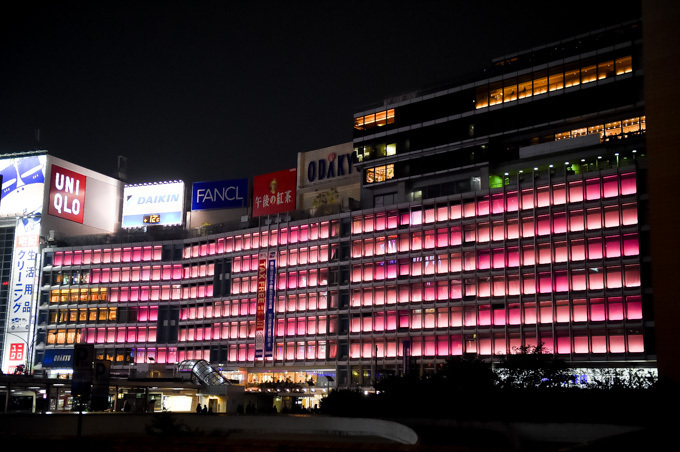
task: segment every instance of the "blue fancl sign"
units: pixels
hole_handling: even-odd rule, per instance
[[[234,180],[199,182],[193,183],[192,190],[192,210],[225,209],[242,208],[248,206],[248,179],[236,179]]]

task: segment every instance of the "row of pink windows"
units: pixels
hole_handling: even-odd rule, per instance
[[[410,356],[457,356],[467,353],[477,354],[482,356],[501,355],[511,353],[520,346],[525,345],[535,346],[537,342],[534,338],[523,341],[519,338],[508,338],[504,336],[488,337],[480,337],[467,339],[460,335],[436,336],[414,337],[410,338]],[[640,353],[644,353],[644,340],[643,335],[636,332],[624,333],[618,334],[586,336],[588,335],[560,336],[554,338],[550,336],[541,336],[540,340],[548,350],[554,351],[559,354],[569,354]],[[372,358],[391,358],[403,355],[403,341],[379,340],[350,341],[349,355],[351,359]]]
[[[410,211],[393,211],[354,216],[352,220],[352,233],[357,234],[396,228],[400,226],[426,224],[479,216],[558,205],[631,195],[637,192],[635,173],[592,178],[570,182],[504,193],[492,194],[458,204],[434,207],[415,208]]]
[[[120,343],[152,343],[156,341],[157,335],[157,330],[156,326],[130,326],[128,327],[113,327],[85,328],[81,329],[81,337],[80,342],[89,344]]]
[[[187,341],[217,340],[230,339],[246,339],[255,337],[256,328],[255,321],[243,321],[239,322],[232,322],[218,323],[211,326],[181,328],[179,340],[182,342]],[[332,320],[330,325],[326,316],[318,317],[305,317],[282,319],[276,319],[276,336],[281,337],[286,336],[327,334],[330,326],[330,332],[336,331],[336,321]]]
[[[328,262],[331,256],[337,249],[337,245],[323,245],[306,248],[283,250],[279,250],[277,258],[277,267],[282,267],[299,265],[303,265]],[[258,263],[258,255],[252,255],[250,256],[237,256],[232,259],[232,273],[257,271]],[[331,254],[328,253],[330,248]]]
[[[598,230],[604,228],[613,228],[638,224],[637,207],[635,203],[622,205],[606,206],[602,208],[564,212],[556,212],[551,215],[543,215],[518,219],[509,219],[488,223],[473,224],[406,233],[384,237],[368,238],[352,241],[352,257],[357,258],[396,253],[431,249],[475,243],[484,243],[559,234]]]
[[[337,346],[335,342],[327,343],[327,341],[299,341],[297,342],[277,343],[274,348],[273,353],[273,358],[267,358],[268,361],[308,361],[318,360],[335,359],[337,352]],[[233,363],[253,363],[255,360],[255,344],[230,344],[227,354],[227,361]],[[188,350],[179,352],[180,360],[187,359],[210,359],[210,349],[202,350]]]
[[[481,270],[511,268],[557,263],[577,262],[587,260],[596,260],[635,256],[639,255],[639,245],[637,235],[623,236],[623,242],[618,235],[604,238],[597,237],[586,240],[575,240],[568,242],[543,243],[536,245],[526,245],[521,248],[515,247],[470,251],[459,253],[423,256],[380,262],[370,262],[352,265],[352,282],[356,283],[386,280],[409,276],[413,277]]]
[[[547,324],[556,323],[637,320],[642,319],[642,305],[640,295],[624,297],[613,297],[599,298],[566,300],[537,302],[512,303],[505,307],[494,308],[490,305],[457,306],[422,309],[376,312],[369,313],[359,316],[352,317],[350,324],[350,333],[393,331],[400,329],[413,329],[456,328],[460,327]]]
[[[465,297],[495,297],[558,293],[562,292],[627,288],[640,287],[640,265],[632,264],[627,266],[597,267],[555,271],[554,275],[548,272],[517,274],[423,282],[376,288],[373,295],[367,296],[373,289],[365,289],[369,292],[358,290],[353,291],[352,305],[357,306],[361,303],[371,302],[375,305],[402,303],[456,300]]]
[[[594,265],[588,267],[588,272],[584,269],[557,270],[552,272],[527,272],[520,274],[487,277],[467,278],[463,281],[457,279],[451,280],[451,298],[460,298],[452,296],[456,293],[455,287],[459,290],[465,282],[465,296],[489,296],[492,288],[495,296],[541,293],[587,290],[599,290],[604,288],[635,287],[640,286],[640,268],[636,263],[626,265],[613,265],[605,267]],[[422,272],[422,262],[411,262],[411,258],[398,261],[391,261],[387,263],[368,263],[361,266],[354,266],[352,270],[352,282],[357,283],[397,279],[397,265],[399,265],[399,275],[407,275],[411,277],[434,274],[434,270]],[[424,300],[445,299],[449,281],[438,281],[436,287],[434,282],[424,282]],[[459,264],[447,266],[445,256],[439,263],[438,274],[449,272],[461,272]],[[465,271],[475,270],[474,251],[469,263],[464,267]],[[489,269],[488,263],[476,270]],[[413,271],[414,265],[419,270]],[[433,263],[430,269],[436,267]],[[538,261],[541,263],[550,261]]]
[[[213,242],[198,244],[190,244],[185,246],[183,256],[186,259],[240,251],[280,245],[292,244],[339,236],[339,220],[333,220],[272,230],[220,238]]]
[[[162,246],[136,246],[134,247],[129,247],[106,249],[80,250],[66,251],[55,251],[51,265],[56,266],[86,265],[106,263],[137,262],[160,261],[162,257]]]
[[[109,288],[109,301],[114,302],[162,301],[175,300],[180,300],[212,298],[214,288],[212,284],[200,285],[185,286],[175,285],[151,286],[115,287]]]
[[[202,306],[182,307],[180,310],[180,319],[185,320],[219,318],[223,317],[238,316],[256,315],[257,311],[257,307],[256,298],[248,299],[216,301],[212,305]],[[328,309],[328,294],[325,292],[307,294],[289,295],[288,296],[280,295],[275,303],[275,310],[280,313],[297,311],[322,310]]]
[[[202,277],[209,277],[214,275],[214,263],[206,263],[188,266],[174,265],[132,267],[92,269],[90,275],[90,283],[94,284],[103,283],[131,282],[144,281],[161,281],[178,280]]]
[[[328,268],[312,269],[286,273],[279,273],[277,276],[277,286],[278,290],[294,289],[310,287],[324,286],[328,285]],[[258,281],[257,276],[234,278],[230,279],[232,283],[231,294],[257,293]]]

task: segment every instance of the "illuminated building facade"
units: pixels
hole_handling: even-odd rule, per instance
[[[645,118],[642,99],[641,34],[638,21],[494,61],[485,79],[449,88],[410,95],[355,115],[355,171],[361,171],[361,209],[295,221],[264,222],[258,227],[181,240],[51,248],[45,251],[41,285],[37,362],[51,350],[67,349],[77,343],[93,343],[99,357],[112,360],[114,369],[128,369],[131,364],[151,362],[172,364],[189,359],[204,359],[253,388],[286,381],[312,388],[371,384],[380,374],[401,372],[408,368],[432,369],[449,356],[469,354],[491,360],[519,346],[542,344],[572,365],[586,367],[655,366],[647,264]],[[275,259],[275,289],[269,346],[261,346],[264,271],[266,259]]]

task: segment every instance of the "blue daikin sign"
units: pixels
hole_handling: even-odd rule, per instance
[[[233,180],[198,182],[193,183],[192,190],[192,210],[227,209],[247,207],[248,185],[248,179],[236,179]]]

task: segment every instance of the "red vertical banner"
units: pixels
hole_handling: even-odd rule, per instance
[[[267,257],[266,253],[260,253],[258,259],[257,288],[256,320],[255,343],[255,358],[259,359],[264,357],[265,335],[266,308],[267,290]]]

